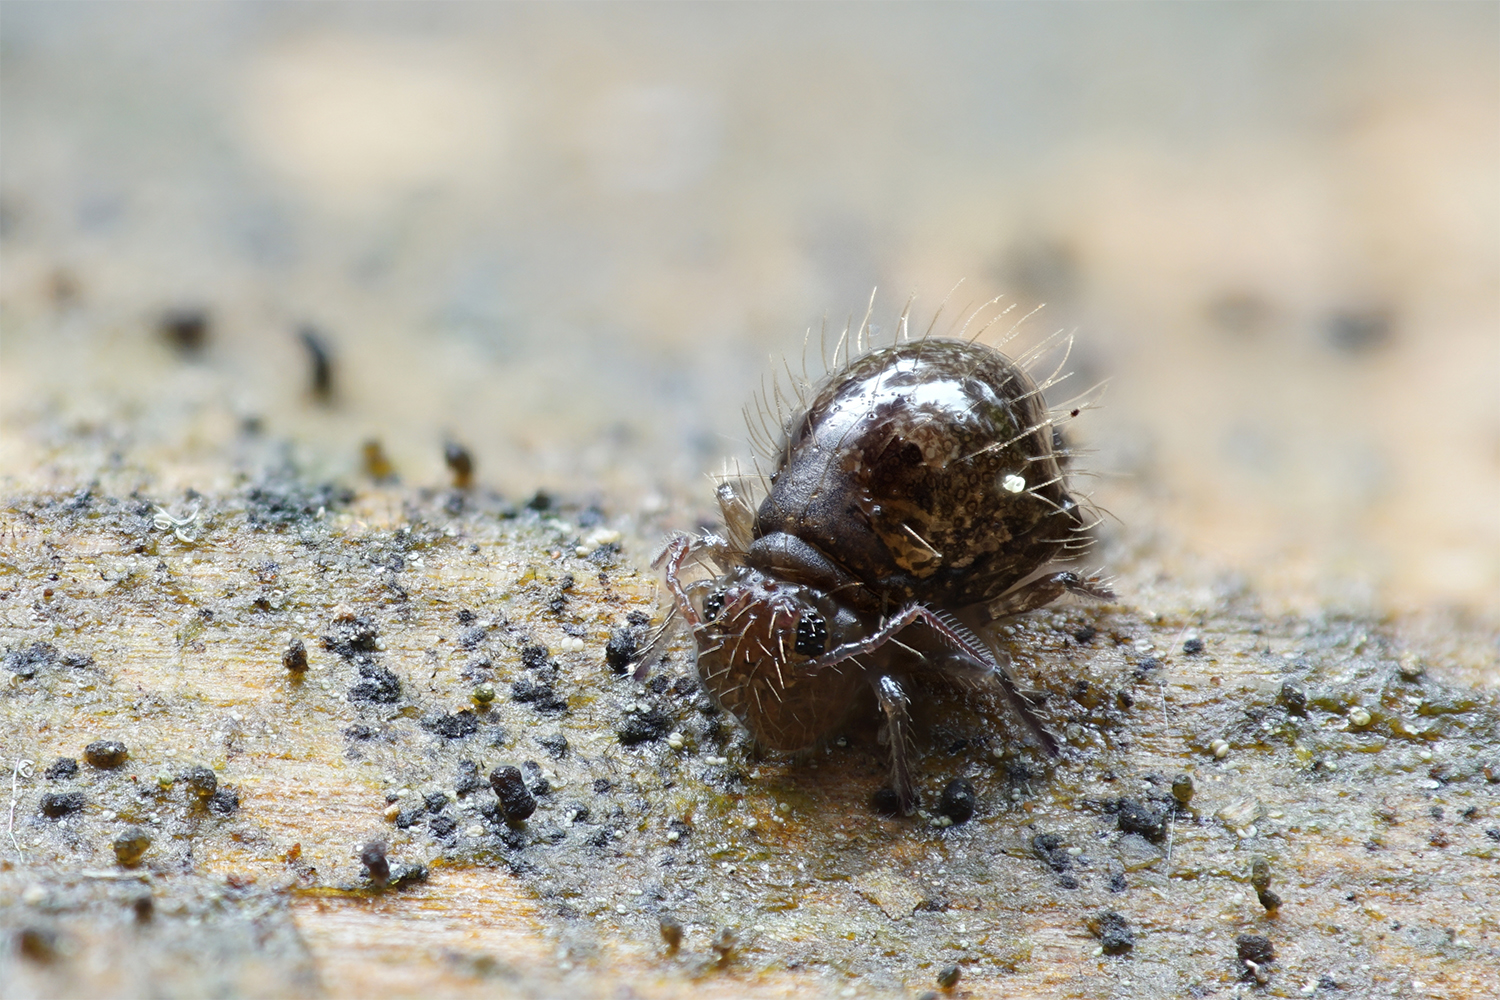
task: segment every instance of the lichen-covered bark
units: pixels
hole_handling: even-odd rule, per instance
[[[622,983],[644,995],[919,994],[957,964],[957,991],[979,996],[1181,996],[1257,989],[1267,995],[1479,995],[1499,971],[1500,707],[1493,692],[1463,681],[1493,663],[1495,635],[1460,629],[1436,640],[1404,622],[1266,617],[1242,593],[1202,606],[1123,570],[1120,604],[1053,609],[1013,621],[1007,641],[1024,684],[1046,694],[1040,711],[1068,745],[1056,764],[1035,757],[987,693],[931,690],[920,699],[919,781],[926,812],[912,820],[882,818],[869,804],[885,777],[871,715],[825,748],[792,760],[757,752],[698,689],[682,637],[642,685],[617,668],[660,618],[647,538],[617,537],[593,510],[511,505],[487,494],[381,489],[350,495],[285,478],[199,499],[199,516],[178,535],[141,500],[89,492],[7,497],[0,548],[0,639],[7,766],[26,759],[0,877],[0,977],[13,997],[67,994],[611,994]],[[520,768],[538,806],[524,822],[507,822],[487,777],[506,764]],[[961,776],[976,787],[976,814],[958,825],[935,810],[942,787]],[[358,859],[366,843],[386,842],[392,884],[379,888]],[[138,864],[125,868],[112,844],[131,830],[150,837]],[[84,748],[104,738],[125,743],[126,761],[101,768]],[[294,638],[306,645],[308,670],[288,670],[282,656]],[[663,918],[682,924],[682,946],[670,952],[658,927]],[[1270,885],[1251,886],[1254,859],[1268,862]],[[1273,963],[1256,962],[1257,935],[1271,942]]]

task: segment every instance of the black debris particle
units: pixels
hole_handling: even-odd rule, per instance
[[[887,787],[882,787],[873,794],[871,801],[871,808],[877,814],[890,817],[894,817],[900,813],[900,798],[894,789]]]
[[[282,662],[285,669],[293,673],[302,673],[308,669],[308,662],[305,644],[302,639],[296,638],[291,641],[283,655]]]
[[[571,574],[565,574],[558,583],[549,599],[547,607],[550,613],[556,615],[563,611],[569,599],[568,591],[572,589],[575,584],[575,577]]]
[[[41,796],[39,807],[42,814],[50,818],[59,818],[82,810],[86,804],[84,793],[75,791],[62,793],[48,793]]]
[[[548,667],[550,654],[546,647],[532,644],[521,647],[520,655],[523,668],[533,670],[540,670]]]
[[[597,795],[602,795],[607,793],[612,789],[612,784],[610,780],[606,778],[596,778],[592,784],[592,790]]]
[[[552,496],[547,492],[543,490],[538,490],[534,495],[525,502],[524,507],[527,509],[538,512],[544,512],[553,508],[554,500]]]
[[[360,854],[360,862],[365,869],[371,882],[378,887],[384,887],[390,880],[391,871],[387,857],[388,846],[383,840],[375,840],[367,843],[362,847]]]
[[[423,727],[436,734],[447,739],[459,739],[469,737],[478,731],[479,725],[478,719],[472,711],[465,709],[455,713],[437,715],[422,721]]]
[[[315,397],[324,402],[329,401],[332,397],[334,380],[332,352],[327,340],[319,331],[308,325],[303,325],[297,333],[307,353],[310,367],[310,388]]]
[[[92,742],[85,747],[85,759],[91,766],[101,769],[113,769],[125,763],[129,756],[129,751],[125,744],[117,740],[104,739]]]
[[[1162,666],[1161,660],[1155,657],[1149,657],[1140,661],[1133,669],[1133,676],[1137,681],[1144,680],[1154,671],[1160,670]]]
[[[521,771],[514,766],[507,765],[495,769],[490,776],[490,783],[497,796],[506,821],[510,823],[520,823],[533,814],[536,808],[536,799],[527,787]]]
[[[372,662],[363,662],[358,665],[358,671],[361,677],[349,690],[348,696],[351,701],[368,701],[387,704],[396,702],[401,699],[402,688],[400,680],[388,669]]]
[[[372,654],[378,650],[378,629],[372,620],[363,616],[341,618],[336,620],[330,632],[322,637],[324,648],[347,660],[362,659],[362,654]]]
[[[1500,828],[1492,828],[1494,827],[1485,829],[1486,836],[1495,841],[1500,841]]]
[[[1191,656],[1201,655],[1204,651],[1205,647],[1201,638],[1193,637],[1184,642],[1183,649],[1184,654]]]
[[[189,768],[177,776],[176,781],[186,786],[190,793],[201,799],[208,799],[218,792],[218,783],[216,773],[206,766],[197,765]]]
[[[168,344],[182,354],[189,355],[200,353],[209,340],[210,322],[206,309],[192,307],[179,307],[167,311],[158,319],[158,331]]]
[[[457,639],[459,647],[466,650],[471,650],[483,643],[488,634],[487,630],[481,626],[474,625],[461,629]]]
[[[938,986],[945,990],[950,990],[957,986],[962,976],[962,967],[956,964],[950,964],[942,967],[938,972],[936,979]]]
[[[1090,642],[1097,636],[1098,632],[1097,628],[1090,624],[1073,631],[1072,635],[1079,644],[1086,644]]]
[[[1388,313],[1380,310],[1350,310],[1336,312],[1328,318],[1325,328],[1325,335],[1330,346],[1342,352],[1352,355],[1361,354],[1382,346],[1390,340],[1392,321]]]
[[[659,706],[653,705],[645,711],[631,712],[627,714],[616,730],[620,742],[628,747],[664,738],[671,729],[671,720]]]
[[[561,714],[567,710],[567,703],[557,692],[550,678],[537,675],[522,675],[511,683],[511,698],[514,702],[528,705],[536,711],[543,714]]]
[[[680,948],[683,937],[683,926],[677,918],[669,914],[664,914],[659,917],[659,930],[661,937],[667,948],[669,953],[676,953]]]
[[[227,816],[234,814],[240,807],[240,800],[237,792],[227,789],[221,789],[208,798],[208,808],[217,815]]]
[[[964,778],[958,778],[949,782],[942,791],[938,806],[938,812],[949,819],[955,824],[961,824],[973,817],[977,803],[977,795],[972,782]]]
[[[550,794],[552,790],[550,783],[543,775],[540,765],[535,761],[527,760],[520,766],[527,785],[534,795],[539,796]]]
[[[445,815],[433,816],[429,823],[429,828],[433,836],[438,839],[443,839],[453,835],[458,823],[452,818]]]
[[[1111,874],[1107,882],[1108,891],[1114,893],[1125,892],[1128,888],[1128,884],[1124,873],[1120,872],[1116,872]]]
[[[464,760],[459,762],[454,786],[456,794],[460,797],[466,796],[484,787],[484,782],[477,764],[471,760]]]
[[[1266,981],[1265,967],[1274,961],[1275,955],[1272,942],[1263,935],[1238,935],[1236,939],[1237,957],[1244,967],[1242,978],[1249,979],[1253,978],[1262,983]]]
[[[3,659],[3,667],[22,679],[33,679],[40,670],[53,667],[57,661],[57,651],[50,643],[36,642],[26,646],[6,652]]]
[[[353,741],[363,741],[371,739],[377,735],[377,731],[371,726],[361,723],[357,723],[351,725],[343,730],[343,734],[346,739]]]
[[[424,803],[418,801],[399,811],[394,823],[398,828],[407,829],[414,825],[427,811]]]
[[[1121,832],[1138,834],[1154,842],[1162,840],[1166,835],[1167,817],[1163,811],[1137,799],[1122,798],[1118,800],[1117,822],[1118,828]]]
[[[536,741],[551,758],[557,760],[563,759],[568,754],[569,744],[567,739],[562,733],[553,733],[537,737]]]
[[[60,940],[57,932],[48,928],[36,927],[26,927],[19,930],[16,935],[16,950],[24,958],[40,964],[51,963],[61,955]]]
[[[118,863],[125,867],[133,867],[138,864],[152,842],[152,838],[147,831],[139,827],[129,827],[114,838],[112,845]]]
[[[1100,941],[1104,954],[1117,955],[1127,953],[1134,947],[1135,935],[1128,920],[1118,912],[1110,910],[1099,913],[1088,922],[1089,929]]]
[[[438,813],[444,810],[450,801],[447,795],[441,791],[433,791],[423,796],[423,802],[429,812]]]
[[[453,475],[453,484],[456,489],[467,489],[472,486],[474,466],[472,455],[465,447],[458,443],[450,440],[444,445],[444,457],[445,463]]]
[[[1034,854],[1056,872],[1061,873],[1069,871],[1074,861],[1063,846],[1063,838],[1057,834],[1047,833],[1039,833],[1032,838],[1032,849]]]
[[[76,758],[60,757],[53,761],[44,771],[44,776],[49,780],[61,780],[76,777],[79,772],[79,766]]]
[[[643,627],[635,624],[628,623],[624,625],[612,628],[605,649],[606,664],[616,673],[624,673],[639,653]]]

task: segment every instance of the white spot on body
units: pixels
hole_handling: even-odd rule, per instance
[[[1027,485],[1023,476],[1012,473],[1004,476],[1001,481],[1001,485],[1004,490],[1013,494],[1018,494],[1024,491]]]

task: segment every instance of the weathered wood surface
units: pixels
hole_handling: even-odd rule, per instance
[[[456,493],[369,489],[338,508],[308,485],[283,480],[224,497],[204,497],[192,542],[155,528],[148,503],[93,493],[8,498],[3,533],[6,756],[36,762],[20,793],[3,877],[7,996],[225,992],[244,995],[609,994],[622,985],[644,995],[909,994],[932,988],[943,965],[964,969],[959,991],[981,996],[1203,995],[1245,988],[1235,936],[1259,933],[1275,945],[1269,995],[1333,989],[1364,996],[1480,995],[1495,982],[1500,904],[1500,707],[1478,679],[1493,669],[1493,633],[1424,639],[1398,620],[1268,617],[1237,592],[1198,605],[1123,568],[1120,604],[1040,612],[1016,623],[1010,642],[1024,678],[1049,694],[1045,711],[1070,748],[1053,769],[1012,740],[998,704],[933,691],[921,765],[925,802],[956,775],[975,781],[981,808],[967,824],[879,818],[868,805],[884,771],[868,732],[802,761],[758,760],[724,719],[703,712],[680,645],[646,688],[608,669],[603,648],[631,611],[658,613],[635,540],[619,555],[606,528],[578,526],[576,511],[535,511]],[[495,821],[493,791],[462,784],[463,760],[480,769],[535,760],[552,789],[522,828]],[[373,838],[389,841],[391,866],[426,865],[426,880],[382,891],[371,888],[357,854]],[[1125,955],[1103,955],[1089,923],[1107,910],[1123,915],[1136,939]],[[127,826],[148,830],[152,843],[137,869],[118,865],[110,842]],[[360,656],[400,681],[387,703],[360,696]],[[200,798],[182,776],[191,765],[208,766],[238,807]],[[98,738],[124,741],[130,759],[113,770],[89,765],[83,748]],[[1254,857],[1267,859],[1281,906],[1267,914],[1248,883]],[[54,819],[40,812],[42,795],[80,792],[82,808]],[[311,666],[302,680],[281,665],[288,639],[304,639]],[[686,928],[681,953],[667,955],[656,925],[667,914]],[[557,707],[512,685],[553,675]],[[1197,786],[1186,808],[1174,809],[1170,782],[1185,771]],[[46,777],[57,757],[79,759],[77,776]],[[710,945],[728,927],[737,941],[722,959]],[[486,708],[471,698],[487,682],[499,693]],[[415,802],[436,791],[450,799],[435,811]]]

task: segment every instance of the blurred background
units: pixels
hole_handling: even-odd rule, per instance
[[[275,446],[312,474],[366,484],[360,444],[377,438],[405,485],[446,485],[441,446],[449,436],[470,447],[481,483],[519,500],[539,489],[597,504],[646,541],[711,514],[709,472],[750,451],[741,410],[784,355],[800,368],[805,332],[859,318],[877,286],[873,323],[888,336],[907,297],[921,326],[961,279],[945,317],[998,294],[1027,314],[1023,338],[1076,330],[1070,389],[1110,379],[1104,404],[1075,423],[1097,501],[1112,512],[1107,549],[1129,594],[1168,576],[1216,594],[1257,585],[1273,607],[1500,612],[1500,15],[1495,3],[877,5],[58,4],[10,1],[0,9],[0,465],[7,493],[99,487],[174,502],[186,490],[233,491]],[[332,399],[311,394],[300,328],[316,329],[335,361]],[[206,320],[198,334],[161,326],[170,311]]]

